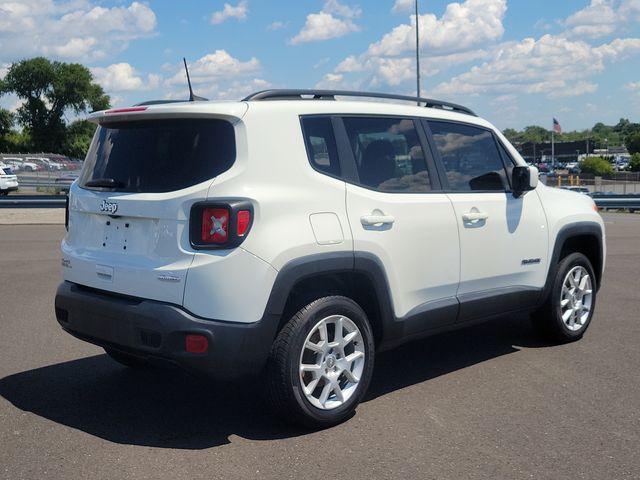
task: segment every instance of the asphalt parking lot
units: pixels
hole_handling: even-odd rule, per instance
[[[606,213],[608,244],[607,270],[591,328],[581,342],[560,346],[548,346],[535,335],[526,318],[514,317],[419,341],[379,356],[370,392],[354,418],[333,429],[311,433],[286,426],[271,416],[259,397],[259,385],[209,383],[174,372],[134,372],[115,364],[99,348],[78,341],[61,331],[53,315],[53,297],[60,278],[58,245],[65,228],[61,225],[0,225],[0,479],[155,479],[314,478],[517,479],[640,479],[640,326],[640,215]]]

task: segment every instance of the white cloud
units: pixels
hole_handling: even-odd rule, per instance
[[[365,65],[353,55],[351,55],[346,58],[336,67],[335,71],[338,73],[347,73],[360,72],[365,70]]]
[[[568,17],[564,23],[570,29],[568,33],[578,36],[583,36],[592,38],[596,38],[608,35],[614,32],[616,27],[617,15],[613,8],[613,2],[610,0],[592,0],[591,4],[583,9],[576,12]]]
[[[421,75],[425,77],[433,76],[451,67],[490,57],[491,44],[500,39],[504,31],[502,23],[506,10],[506,0],[467,0],[462,3],[452,3],[448,5],[443,15],[439,18],[432,14],[419,15],[420,28],[424,33],[421,37]],[[367,87],[396,86],[415,81],[415,15],[409,17],[409,23],[399,25],[370,45],[366,51],[359,55],[350,55],[337,65],[333,73],[345,75],[360,75],[359,82]]]
[[[347,18],[354,18],[358,17],[362,14],[362,10],[358,7],[352,7],[339,3],[338,0],[326,0],[325,4],[322,10],[327,13]]]
[[[430,54],[441,54],[463,51],[472,47],[499,40],[504,32],[502,21],[506,12],[506,0],[467,0],[462,3],[450,3],[442,17],[438,19],[434,14],[419,15],[419,23],[420,31],[424,33],[420,38],[420,47]],[[410,17],[410,24],[403,24],[396,27],[379,41],[369,46],[368,52],[369,56],[398,56],[415,50],[415,14]]]
[[[104,68],[98,67],[90,68],[96,82],[101,85],[106,92],[115,92],[145,90],[157,88],[160,84],[162,80],[162,75],[152,74],[147,75],[146,82],[142,77],[129,63],[117,63]]]
[[[247,81],[239,81],[237,80],[230,83],[226,88],[218,89],[217,91],[211,92],[211,97],[213,98],[229,100],[239,100],[255,92],[267,89],[272,87],[271,83],[261,78],[255,78]]]
[[[98,41],[93,37],[85,38],[79,38],[75,37],[70,39],[66,44],[57,46],[50,47],[50,50],[57,56],[67,58],[80,58],[87,57],[92,49]]]
[[[625,84],[624,88],[634,93],[640,93],[640,81],[638,82],[630,82],[626,84]]]
[[[584,79],[603,72],[607,63],[618,61],[628,55],[640,52],[640,39],[618,39],[610,43],[595,47],[583,41],[571,41],[559,36],[545,35],[539,39],[527,38],[519,42],[506,43],[497,48],[491,60],[472,68],[467,72],[439,85],[433,93],[440,95],[483,94],[488,93],[502,95],[513,93],[545,94],[550,97],[576,96],[596,92],[597,84],[588,82]]]
[[[320,12],[307,15],[305,24],[298,34],[291,39],[290,44],[297,44],[327,40],[341,37],[351,32],[359,31],[360,27],[355,24],[352,19],[361,15],[361,9],[354,7],[350,7],[340,3],[336,0],[327,0],[323,8]]]
[[[213,13],[210,20],[212,24],[220,24],[230,18],[235,18],[239,20],[246,20],[248,11],[247,0],[242,0],[244,1],[239,2],[237,6],[233,6],[225,2],[223,9],[221,11],[217,11]]]
[[[149,6],[135,1],[130,4],[107,8],[96,5],[89,0],[76,0],[63,3],[50,0],[37,0],[7,1],[0,0],[0,61],[12,62],[28,56],[43,55],[63,59],[87,61],[109,57],[127,48],[130,41],[153,35],[156,27],[156,15]]]
[[[344,88],[343,82],[344,78],[342,74],[327,73],[315,86],[315,88],[324,89],[339,89]]]
[[[563,23],[568,28],[567,35],[580,37],[595,38],[600,38],[614,33],[619,29],[628,24],[637,24],[640,20],[640,0],[623,0],[619,2],[612,0],[592,0],[588,6],[576,12],[568,17]]]
[[[233,57],[224,50],[217,50],[213,53],[207,54],[193,63],[189,64],[189,72],[192,84],[197,84],[216,83],[221,80],[231,80],[238,76],[249,76],[254,74],[260,70],[261,66],[259,60],[254,57],[245,62],[243,62]],[[168,85],[186,85],[186,75],[182,67],[178,72],[168,80]]]
[[[577,84],[571,85],[567,84],[563,87],[554,90],[549,93],[549,98],[554,98],[571,97],[594,93],[599,89],[597,84],[581,80],[576,83]]]
[[[396,13],[412,11],[415,7],[415,1],[417,0],[395,0],[394,7],[393,5],[392,12]]]
[[[275,21],[273,22],[267,26],[267,30],[271,31],[275,31],[283,29],[286,25],[284,22],[280,21]]]
[[[348,33],[358,31],[359,27],[353,23],[350,19],[339,19],[334,17],[328,13],[321,12],[308,15],[305,25],[299,33],[291,39],[291,44],[296,44],[319,41],[342,37]]]

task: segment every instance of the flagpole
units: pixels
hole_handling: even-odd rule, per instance
[[[554,131],[552,128],[552,150],[551,154],[552,158],[552,168],[555,168],[555,157],[554,138]]]

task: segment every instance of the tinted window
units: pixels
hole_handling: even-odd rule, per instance
[[[308,117],[301,120],[303,128],[303,132],[308,156],[310,162],[314,168],[323,172],[336,176],[340,176],[340,167],[334,134],[330,117]]]
[[[435,122],[428,122],[432,132],[436,146],[445,168],[450,190],[461,191],[504,191],[507,186],[505,169],[492,133],[487,130],[467,125],[444,122]]]
[[[515,163],[513,159],[501,142],[497,142],[499,150],[502,156],[503,162],[506,168],[507,174],[507,181],[511,187],[511,181],[513,169]]]
[[[418,138],[414,121],[410,119],[394,118],[379,118],[354,117],[343,119],[347,133],[355,158],[361,185],[378,190],[389,192],[425,192],[431,190],[430,181],[426,166],[424,154]]]
[[[80,180],[81,187],[91,180],[113,179],[117,191],[142,192],[165,192],[177,190],[206,181],[229,169],[233,163],[236,155],[234,129],[228,121],[210,119],[172,119],[107,123],[99,127],[91,145]]]

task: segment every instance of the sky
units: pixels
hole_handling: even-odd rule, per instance
[[[152,99],[180,99],[189,97],[182,60],[186,56],[195,93],[210,99],[238,100],[255,91],[271,88],[334,88],[416,95],[415,32],[415,0],[165,0],[159,1],[101,0],[0,0],[0,78],[12,62],[41,55],[59,61],[83,63],[111,98],[112,107],[121,107]],[[640,0],[467,0],[463,1],[419,0],[421,96],[459,103],[469,107],[501,129],[540,125],[550,129],[554,116],[566,131],[590,128],[597,122],[616,124],[621,117],[640,123]],[[21,104],[14,95],[0,96],[0,106],[14,110]]]

